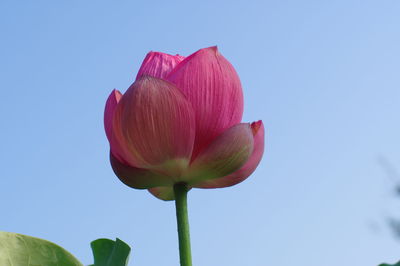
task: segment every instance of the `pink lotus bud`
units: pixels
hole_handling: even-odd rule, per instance
[[[262,157],[264,146],[264,127],[261,121],[250,124],[241,122],[243,110],[243,95],[239,77],[231,64],[218,52],[217,47],[212,47],[199,50],[186,58],[150,51],[143,62],[135,81],[123,95],[118,91],[114,90],[107,100],[104,119],[106,134],[110,144],[110,158],[112,167],[116,175],[128,186],[140,189],[148,189],[156,197],[166,200],[174,200],[173,185],[182,181],[191,187],[204,188],[217,188],[231,186],[243,181],[255,170]]]

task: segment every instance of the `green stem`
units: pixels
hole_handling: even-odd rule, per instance
[[[191,252],[190,239],[189,226],[187,206],[187,197],[188,189],[186,184],[182,183],[179,183],[174,186],[175,201],[177,221],[178,233],[179,241],[180,263],[181,266],[192,266]]]

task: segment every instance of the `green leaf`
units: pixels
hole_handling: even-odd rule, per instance
[[[91,266],[125,266],[128,264],[129,256],[131,248],[124,242],[117,238],[115,241],[108,239],[98,239],[92,242],[91,245],[94,257],[94,264]]]
[[[0,231],[0,265],[5,266],[84,266],[76,258],[63,248],[49,241],[25,235]]]
[[[400,266],[400,260],[398,263],[394,264],[381,264],[378,266]]]

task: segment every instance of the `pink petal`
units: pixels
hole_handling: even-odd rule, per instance
[[[215,138],[219,135],[226,129],[240,122],[242,117],[243,109],[243,99],[241,83],[235,70],[231,64],[218,52],[217,47],[210,47],[198,51],[188,57],[177,66],[169,75],[167,79],[175,84],[185,95],[192,105],[195,112],[196,120],[196,135],[193,158]]]
[[[106,133],[107,139],[108,137],[109,142],[111,142],[112,137],[112,124],[114,112],[116,107],[122,96],[122,95],[118,90],[114,89],[109,96],[106,102],[106,104],[104,114],[104,125]]]
[[[106,133],[107,138],[110,144],[110,149],[113,155],[117,158],[122,162],[126,163],[124,159],[123,158],[123,151],[113,135],[113,130],[112,132],[113,124],[113,119],[116,107],[118,103],[122,97],[122,93],[115,89],[114,89],[109,96],[106,103],[104,115],[104,125]]]
[[[113,133],[123,150],[124,159],[130,165],[138,168],[153,169],[172,176],[178,180],[182,171],[186,168],[189,162],[193,147],[195,130],[194,113],[190,104],[185,98],[183,94],[172,84],[160,79],[148,76],[144,76],[133,84],[126,92],[117,106],[114,116],[113,125]]]
[[[258,121],[251,124],[252,129],[254,137],[254,148],[252,153],[250,157],[246,163],[238,170],[224,177],[206,181],[196,185],[196,187],[201,188],[219,188],[232,186],[239,183],[243,181],[252,174],[258,165],[261,160],[264,150],[264,127],[262,121]]]
[[[175,199],[173,186],[168,186],[170,187],[160,187],[150,188],[149,191],[150,193],[159,199],[167,201],[170,201]]]
[[[226,130],[211,143],[207,148],[202,151],[196,159],[192,162],[188,171],[185,175],[185,181],[189,184],[194,184],[195,187],[197,183],[207,180],[222,177],[235,171],[241,167],[247,161],[253,150],[253,136],[250,124],[238,124]]]
[[[185,57],[178,55],[171,55],[159,52],[149,52],[146,56],[140,68],[136,78],[137,79],[145,75],[153,76],[154,77],[164,79]]]
[[[110,160],[112,168],[114,172],[121,181],[128,186],[134,188],[141,189],[145,189],[165,185],[173,185],[173,180],[167,176],[152,172],[149,170],[132,167],[122,163],[110,152]]]

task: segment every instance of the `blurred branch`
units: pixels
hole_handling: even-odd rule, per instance
[[[393,183],[395,195],[400,198],[400,175],[397,169],[387,158],[383,156],[379,156],[378,158],[378,162],[382,168],[385,172],[389,180]],[[387,221],[394,234],[397,239],[400,239],[400,220],[399,220],[395,218],[389,218]]]

